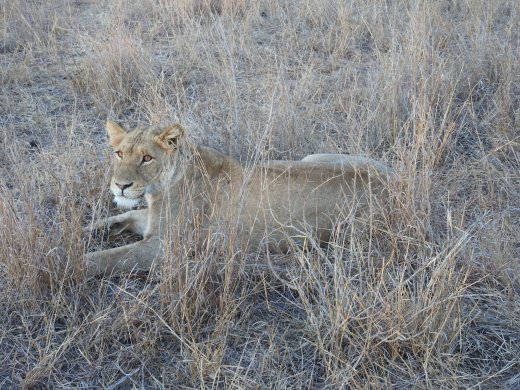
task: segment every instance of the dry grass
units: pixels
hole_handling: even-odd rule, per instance
[[[1,269],[0,388],[432,388],[520,388],[520,139],[520,6],[513,0],[478,1],[466,0],[416,1],[262,0],[132,1],[74,0],[32,1],[14,0],[0,3],[0,90],[0,265]],[[104,243],[82,237],[82,227],[94,217],[112,212],[106,186],[109,175],[103,125],[108,116],[131,123],[167,121],[179,116],[198,140],[241,159],[298,158],[317,152],[363,153],[391,164],[401,177],[391,186],[384,214],[339,236],[330,247],[273,258],[278,271],[246,266],[254,260],[265,265],[265,254],[243,256],[217,246],[206,253],[191,254],[175,232],[159,279],[83,280],[82,253]]]

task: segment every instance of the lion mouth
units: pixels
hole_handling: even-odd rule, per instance
[[[122,208],[131,209],[139,206],[144,203],[143,202],[143,197],[135,198],[129,198],[122,195],[115,195],[114,198],[114,202],[118,207]]]
[[[139,188],[131,187],[133,188],[119,188],[115,185],[111,185],[111,190],[114,196],[114,202],[118,207],[126,209],[130,209],[138,207],[144,203],[144,192]]]

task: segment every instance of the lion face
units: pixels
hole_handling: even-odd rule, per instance
[[[110,188],[114,195],[114,200],[120,207],[131,208],[138,205],[146,193],[151,193],[160,183],[162,173],[169,169],[176,154],[178,143],[184,132],[183,126],[177,124],[166,127],[150,127],[128,131],[115,122],[107,121],[107,133],[114,152],[114,168]]]

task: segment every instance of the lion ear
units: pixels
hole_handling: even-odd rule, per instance
[[[168,150],[173,150],[177,148],[180,140],[181,140],[185,133],[185,130],[183,126],[179,124],[175,124],[162,129],[160,134],[157,138],[157,143],[162,147]]]
[[[127,133],[125,129],[119,124],[116,122],[109,120],[107,120],[106,127],[107,134],[109,139],[109,142],[111,146],[116,147],[120,144],[124,137]]]

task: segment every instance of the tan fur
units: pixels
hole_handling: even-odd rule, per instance
[[[245,168],[236,160],[213,149],[193,144],[187,140],[184,129],[179,124],[164,128],[150,127],[127,131],[115,122],[108,121],[107,126],[108,137],[115,153],[114,170],[111,187],[119,205],[133,207],[144,199],[147,205],[146,209],[130,211],[95,223],[94,228],[108,227],[116,234],[126,230],[143,236],[143,240],[130,245],[87,254],[87,275],[128,273],[133,270],[149,270],[154,263],[160,263],[163,256],[163,237],[168,228],[199,229],[202,246],[212,234],[228,234],[235,230],[238,239],[237,248],[244,251],[256,251],[260,246],[270,251],[287,251],[293,243],[302,244],[311,233],[325,244],[330,239],[332,230],[340,215],[344,218],[352,209],[358,213],[370,207],[369,192],[379,196],[393,170],[385,165],[365,157],[334,154],[309,155],[300,161],[269,161]],[[145,155],[154,158],[147,163]]]

